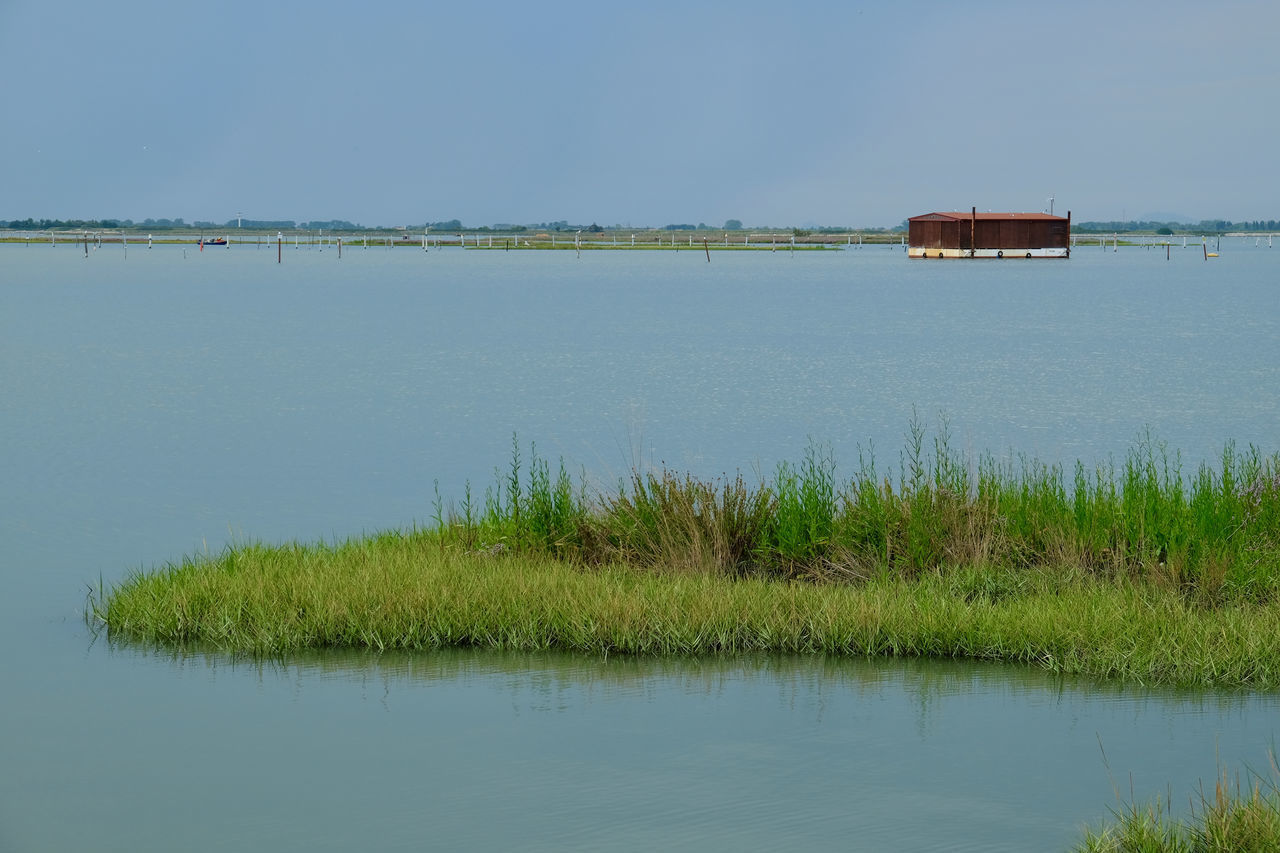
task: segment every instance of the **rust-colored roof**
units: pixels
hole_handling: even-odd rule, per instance
[[[1053,221],[1058,220],[1066,221],[1065,217],[1043,213],[1021,212],[978,212],[974,214],[968,211],[962,212],[937,212],[911,217],[909,221],[922,220],[926,221],[949,220],[959,220],[968,221],[972,218],[979,220],[1004,220],[1008,219],[1021,220]]]

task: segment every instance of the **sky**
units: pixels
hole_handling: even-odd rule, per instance
[[[739,220],[752,227],[884,227],[932,210],[1047,210],[1083,221],[1155,218],[1252,220],[1280,218],[1280,187],[1272,153],[1280,136],[1280,2],[808,2],[573,2],[248,2],[63,4],[0,0],[0,71],[4,79],[0,141],[0,218],[231,220],[346,220],[368,226],[411,225],[457,218],[467,225],[550,222],[642,226]]]

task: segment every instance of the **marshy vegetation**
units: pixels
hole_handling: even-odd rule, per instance
[[[549,554],[584,566],[617,563],[648,569],[819,581],[854,582],[982,569],[1034,572],[1069,568],[1093,577],[1152,581],[1201,604],[1272,600],[1280,584],[1280,454],[1265,456],[1254,446],[1242,452],[1227,444],[1216,468],[1204,463],[1186,478],[1179,455],[1146,434],[1119,465],[1111,462],[1088,469],[1078,461],[1068,479],[1062,467],[1019,456],[1000,460],[986,453],[975,460],[952,449],[946,422],[931,439],[920,423],[913,421],[894,476],[880,471],[872,453],[862,453],[853,479],[841,482],[831,450],[811,444],[799,464],[781,463],[770,480],[753,486],[740,475],[710,481],[664,469],[636,472],[604,496],[571,479],[562,462],[555,474],[533,446],[527,465],[514,438],[510,465],[477,507],[469,491],[460,507],[435,502],[434,529],[442,544],[472,551],[492,547]]]
[[[1083,841],[1075,848],[1078,853],[1245,853],[1270,853],[1280,848],[1280,790],[1277,786],[1275,761],[1273,756],[1270,778],[1250,770],[1247,780],[1230,777],[1225,770],[1220,770],[1211,793],[1202,789],[1192,800],[1185,820],[1174,817],[1167,799],[1144,805],[1128,802],[1113,810],[1113,822],[1101,828],[1087,830]]]
[[[913,422],[895,471],[886,472],[865,452],[852,479],[841,480],[831,451],[812,444],[799,463],[781,463],[771,477],[753,485],[739,475],[710,480],[665,469],[638,471],[608,490],[595,489],[513,440],[512,459],[481,498],[468,488],[458,504],[436,500],[430,525],[331,544],[240,545],[134,576],[90,596],[89,612],[115,636],[156,643],[199,643],[269,654],[307,647],[429,648],[456,645],[614,653],[694,654],[745,651],[962,657],[1025,662],[1058,671],[1151,682],[1267,686],[1280,683],[1280,456],[1227,445],[1218,461],[1186,475],[1178,455],[1147,435],[1118,463],[1065,469],[1023,457],[970,457],[953,450],[946,425],[932,435]]]

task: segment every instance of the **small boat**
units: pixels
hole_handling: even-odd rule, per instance
[[[228,240],[225,236],[224,238],[218,238],[202,239],[198,241],[202,246],[224,246],[228,245]]]

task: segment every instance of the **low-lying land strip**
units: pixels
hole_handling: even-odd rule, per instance
[[[1190,604],[1176,593],[1133,582],[1120,584],[1050,573],[1021,577],[991,569],[841,585],[716,576],[659,574],[621,566],[585,568],[548,555],[476,555],[442,549],[438,536],[396,533],[330,546],[244,546],[131,579],[94,607],[114,635],[148,643],[205,645],[270,655],[321,646],[425,649],[456,645],[518,650],[564,649],[593,654],[700,654],[763,651],[849,655],[922,655],[1022,662],[1059,672],[1121,678],[1138,682],[1261,687],[1280,684],[1280,614],[1275,607],[1240,604],[1207,609]]]
[[[838,484],[831,454],[813,447],[799,465],[782,464],[770,481],[751,487],[741,477],[711,481],[663,470],[638,473],[612,493],[594,494],[533,452],[526,466],[516,443],[509,471],[477,502],[468,491],[460,507],[437,503],[432,525],[329,544],[243,544],[135,575],[90,597],[89,612],[114,638],[151,643],[191,644],[274,655],[308,647],[431,648],[456,645],[531,650],[557,648],[596,654],[696,654],[768,651],[857,655],[922,655],[1020,662],[1061,672],[1153,683],[1264,687],[1280,686],[1280,457],[1226,447],[1217,468],[1206,465],[1185,479],[1176,460],[1158,443],[1144,440],[1123,463],[1088,471],[1078,463],[1069,484],[1061,468],[1028,461],[969,460],[948,450],[945,429],[926,453],[923,433],[914,426],[895,482],[866,459],[850,482]]]

